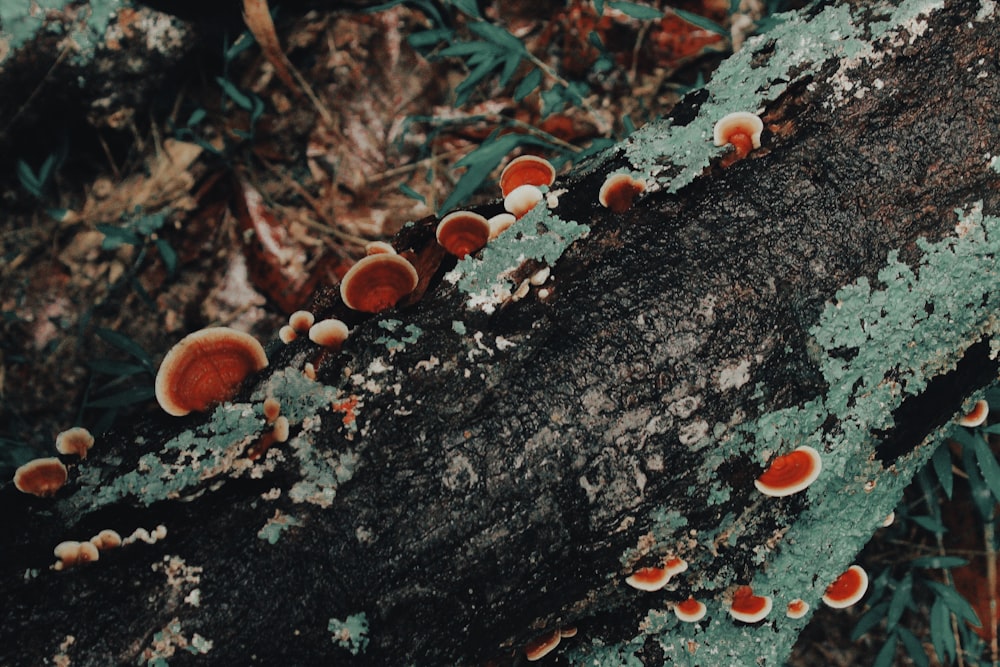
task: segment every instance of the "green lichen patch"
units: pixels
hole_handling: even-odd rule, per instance
[[[273,545],[277,543],[283,533],[287,530],[293,527],[301,526],[302,522],[293,516],[284,513],[276,509],[275,513],[257,533],[258,538],[264,540]]]
[[[944,5],[940,0],[916,0],[889,10],[884,21],[867,24],[856,19],[856,15],[867,12],[867,8],[854,9],[847,5],[827,6],[815,16],[793,15],[764,35],[749,39],[743,49],[729,58],[714,74],[709,96],[700,108],[697,117],[684,126],[674,125],[668,120],[650,124],[633,134],[625,144],[625,152],[636,172],[654,178],[658,187],[674,193],[689,184],[709,166],[711,160],[730,149],[713,145],[714,123],[729,113],[740,111],[756,112],[785,92],[790,82],[819,72],[822,65],[831,59],[840,59],[842,66],[830,81],[835,91],[830,103],[841,103],[860,93],[848,75],[863,63],[876,67],[882,60],[871,47],[869,40],[883,38],[890,42],[900,31],[918,32],[920,17]],[[761,47],[766,44],[769,50],[765,59],[761,55]]]
[[[413,324],[408,324],[402,328],[402,332],[397,332],[403,324],[400,320],[389,319],[378,322],[378,326],[395,335],[389,336],[382,336],[374,340],[375,344],[383,345],[391,352],[403,349],[406,345],[416,343],[419,339],[423,332],[420,328]]]
[[[526,261],[535,260],[550,265],[556,262],[569,245],[589,232],[588,225],[562,219],[540,204],[519,220],[503,234],[484,248],[480,257],[470,256],[460,261],[446,277],[468,296],[467,306],[471,309],[480,309],[489,314],[512,295],[513,282],[509,276]]]
[[[934,243],[918,240],[922,256],[913,268],[901,262],[893,251],[874,283],[863,277],[836,292],[811,331],[818,364],[829,387],[826,393],[803,404],[764,414],[710,445],[706,470],[715,471],[728,459],[753,456],[762,467],[773,456],[808,443],[824,457],[821,477],[804,492],[810,502],[790,526],[778,526],[768,544],[744,545],[751,523],[766,515],[766,504],[780,509],[782,500],[763,496],[754,489],[732,489],[733,496],[750,500],[745,512],[725,516],[714,531],[703,531],[698,537],[701,555],[735,547],[749,549],[759,569],[750,582],[740,580],[736,572],[721,572],[713,579],[687,575],[702,590],[719,590],[737,583],[751,583],[756,593],[773,596],[777,610],[793,598],[801,598],[815,608],[826,586],[841,573],[897,504],[912,475],[924,464],[950,425],[941,426],[886,467],[873,454],[879,435],[901,425],[893,422],[893,412],[908,397],[922,393],[931,381],[955,369],[965,349],[1000,333],[1000,294],[994,288],[1000,281],[1000,217],[983,215],[980,203],[960,212],[955,235]],[[701,644],[714,647],[722,661],[747,653],[779,660],[788,652],[803,621],[792,623],[776,612],[759,627],[740,627],[721,614],[701,630]],[[658,640],[670,654],[680,655],[690,638],[691,627],[657,616],[661,622],[645,624],[645,632],[659,631]],[[659,544],[677,539],[677,520],[656,520],[653,535]],[[607,647],[579,649],[580,662],[607,651]],[[727,485],[720,475],[707,475],[701,485]],[[691,564],[693,573],[702,569],[697,557]],[[630,550],[623,555],[623,562],[635,553]],[[653,514],[662,518],[665,507]]]
[[[335,618],[329,619],[328,630],[332,635],[332,639],[335,644],[349,650],[353,656],[364,652],[369,642],[367,617],[363,612],[346,617],[343,621]]]

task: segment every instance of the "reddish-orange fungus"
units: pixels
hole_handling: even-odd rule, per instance
[[[515,189],[523,185],[531,185],[536,187],[549,186],[554,182],[556,174],[554,167],[545,159],[535,156],[525,155],[512,160],[504,169],[500,177],[500,186],[502,194],[505,198]]]
[[[756,623],[766,617],[773,607],[771,597],[754,595],[751,586],[741,586],[734,591],[730,614],[735,619],[747,623]]]
[[[309,329],[309,337],[311,341],[318,345],[339,351],[349,335],[349,330],[346,324],[338,319],[331,318],[319,321]]]
[[[757,115],[749,112],[736,112],[727,115],[717,122],[714,128],[714,144],[719,147],[728,143],[734,146],[734,153],[739,158],[745,157],[752,149],[761,147],[760,139],[763,128],[763,123]]]
[[[622,213],[628,210],[637,196],[645,191],[645,182],[640,179],[634,179],[630,175],[618,173],[608,176],[600,190],[598,200],[601,205],[616,213]]]
[[[399,255],[381,253],[368,256],[358,261],[345,275],[341,282],[340,289],[342,300],[350,309],[371,313],[377,313],[392,307],[414,290],[418,282],[418,275],[412,264]]]
[[[803,618],[809,610],[809,604],[800,599],[794,599],[788,603],[786,610],[786,616],[793,619]]]
[[[833,608],[845,608],[851,606],[861,600],[868,588],[868,576],[864,569],[856,565],[852,565],[833,582],[828,587],[822,598],[825,604]]]
[[[959,425],[970,428],[979,426],[986,422],[989,412],[989,404],[984,400],[978,400],[971,411],[960,417],[957,421]]]
[[[537,661],[554,650],[558,645],[562,635],[558,628],[529,642],[525,648],[525,654],[528,661]]]
[[[802,446],[788,454],[776,457],[765,472],[755,481],[755,485],[760,492],[769,496],[780,497],[794,494],[807,488],[812,482],[816,480],[821,470],[821,459],[819,453],[810,446]]]
[[[16,469],[13,479],[15,486],[19,491],[41,497],[53,496],[66,482],[68,478],[68,470],[56,457],[49,457],[32,460]]]
[[[457,257],[462,258],[477,251],[486,245],[490,238],[490,225],[485,217],[470,211],[455,211],[442,218],[437,227],[436,234],[437,242],[451,254]]]
[[[56,438],[56,448],[59,453],[67,455],[75,455],[82,459],[85,459],[89,450],[93,445],[95,440],[92,434],[86,429],[82,427],[74,427],[58,434]]]
[[[311,312],[303,310],[299,310],[291,314],[289,318],[289,324],[296,333],[304,333],[313,325],[315,318]]]
[[[656,591],[662,589],[668,582],[671,576],[670,572],[663,568],[655,567],[645,567],[636,571],[626,579],[626,583],[634,588],[644,591]]]
[[[155,383],[155,393],[158,402],[167,413],[176,416],[185,415],[192,411],[203,411],[214,405],[231,399],[242,381],[252,373],[263,369],[268,363],[264,350],[260,343],[250,335],[225,327],[215,327],[195,332],[185,337],[168,352],[160,366]]]
[[[537,203],[543,199],[543,195],[541,191],[538,187],[531,185],[521,185],[504,197],[504,207],[506,211],[512,214],[519,219],[528,213]]]
[[[707,611],[706,605],[690,596],[688,599],[680,603],[674,605],[674,612],[678,619],[684,622],[696,622],[701,620],[705,615]]]

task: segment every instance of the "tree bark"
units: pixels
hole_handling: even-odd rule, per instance
[[[960,1],[852,9],[847,3],[806,12],[752,41],[668,119],[652,125],[555,183],[556,206],[540,206],[475,257],[456,264],[434,244],[432,221],[404,228],[395,245],[411,252],[422,278],[418,297],[371,318],[346,311],[332,290],[317,296],[317,313],[345,317],[354,327],[344,351],[327,354],[306,340],[268,346],[271,363],[236,400],[204,415],[142,423],[101,440],[85,461],[71,463],[70,482],[52,499],[33,498],[5,485],[0,654],[6,664],[32,664],[66,655],[75,664],[458,664],[519,663],[526,643],[556,628],[578,628],[552,661],[574,664],[780,665],[807,619],[786,619],[785,603],[798,597],[813,605],[876,530],[956,415],[997,378],[998,173],[1000,52],[993,5]],[[824,469],[809,490],[783,498],[764,497],[753,484],[771,459],[802,444],[820,451]],[[105,551],[97,562],[53,572],[52,547],[111,528],[125,535],[160,525],[166,536]],[[763,146],[735,162],[711,142],[713,123],[727,111],[762,109]],[[648,189],[628,211],[617,215],[596,203],[605,176],[619,171],[644,177]],[[677,555],[690,565],[659,593],[640,593],[624,583],[629,573]],[[726,613],[734,589],[744,584],[774,599],[774,611],[759,624],[741,624]],[[292,434],[254,462],[246,454],[268,429],[261,414],[265,396],[278,399]],[[697,624],[679,623],[669,608],[691,594],[706,603],[709,614]],[[318,368],[315,382],[302,372],[308,362]]]

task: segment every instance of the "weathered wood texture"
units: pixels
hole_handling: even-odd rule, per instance
[[[5,485],[0,662],[31,665],[64,653],[78,666],[165,659],[171,664],[468,664],[522,661],[522,645],[549,628],[575,626],[558,659],[577,664],[780,664],[804,622],[784,618],[784,603],[798,596],[813,604],[876,529],[963,401],[997,379],[992,340],[996,331],[1000,126],[1000,42],[992,6],[956,2],[884,11],[830,7],[791,21],[722,67],[708,90],[692,96],[675,115],[557,183],[558,207],[533,212],[476,258],[452,268],[433,244],[430,223],[406,228],[396,243],[417,253],[427,289],[419,301],[369,319],[346,313],[333,294],[320,294],[318,309],[350,318],[355,328],[343,353],[323,356],[307,341],[271,348],[271,365],[237,402],[205,415],[141,425],[101,441],[54,500],[28,498]],[[764,498],[752,485],[771,456],[810,443],[824,455],[824,472],[810,490],[784,499]],[[124,533],[166,525],[166,538],[105,552],[98,562],[63,572],[50,571],[54,544],[112,528]],[[762,149],[723,170],[709,132],[720,111],[760,108],[767,128]],[[611,214],[595,202],[606,173],[623,170],[644,175],[651,188],[627,214]],[[276,396],[292,424],[292,438],[253,464],[243,454],[264,430],[261,401]],[[641,594],[624,584],[625,575],[676,554],[691,565],[660,594]],[[726,603],[738,583],[775,598],[775,612],[756,627],[738,624],[726,615]],[[491,289],[507,267],[510,290],[544,266],[546,258],[552,275],[518,301]],[[701,624],[681,625],[667,611],[691,593],[709,604]],[[318,382],[303,378],[306,361],[318,363]]]

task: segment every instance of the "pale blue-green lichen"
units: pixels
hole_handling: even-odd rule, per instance
[[[406,325],[402,330],[406,333],[401,335],[396,333],[399,328],[403,323],[399,320],[391,319],[387,319],[378,322],[378,326],[387,331],[397,335],[391,336],[383,336],[374,340],[374,343],[383,345],[390,351],[398,350],[403,348],[408,344],[416,343],[419,339],[423,332],[420,328],[415,325],[411,324]]]
[[[353,656],[364,652],[369,642],[367,617],[363,612],[346,617],[343,621],[335,618],[329,619],[328,630],[332,635],[332,641],[336,644],[349,650]]]
[[[463,335],[467,333],[467,329],[465,325],[462,321],[456,320],[452,322],[452,329],[456,334]]]
[[[897,254],[891,252],[874,288],[865,277],[838,291],[810,332],[816,344],[819,366],[830,387],[827,393],[799,406],[776,411],[737,427],[732,435],[713,445],[709,470],[728,458],[753,453],[762,458],[808,443],[823,454],[824,472],[808,490],[809,506],[772,546],[759,545],[753,553],[762,566],[751,582],[699,580],[704,590],[749,582],[757,593],[773,596],[776,610],[795,598],[805,599],[814,609],[827,585],[842,572],[897,503],[911,476],[924,464],[950,425],[938,430],[886,469],[871,454],[872,431],[893,427],[891,414],[907,396],[922,393],[930,380],[955,368],[961,351],[1000,332],[1000,293],[994,289],[1000,278],[1000,217],[984,216],[978,203],[959,213],[956,235],[934,243],[917,240],[923,254],[915,269],[900,262]],[[719,651],[716,658],[696,653],[696,659],[730,661],[740,654],[783,659],[805,619],[793,621],[775,612],[758,627],[738,627],[720,610],[699,633],[698,645]],[[669,655],[680,655],[692,633],[691,627],[664,617],[656,634],[648,623],[633,641],[638,644],[645,633],[654,633]],[[697,538],[705,556],[720,547],[738,544],[743,517],[728,514],[714,532],[703,531]],[[669,524],[657,538],[667,544],[678,539],[677,527]],[[570,657],[581,662],[594,659],[589,647]],[[827,414],[836,417],[837,429],[825,431],[822,425]],[[763,496],[751,495],[754,504],[776,501]],[[712,477],[706,483],[720,485],[727,481]]]
[[[293,527],[301,526],[302,522],[293,516],[283,513],[279,510],[275,510],[275,515],[269,519],[265,525],[257,533],[258,538],[264,540],[273,545],[277,543],[283,532]]]
[[[35,38],[42,30],[63,32],[63,27],[69,27],[66,37],[74,44],[73,54],[92,52],[94,45],[100,42],[110,22],[123,7],[130,7],[132,3],[121,0],[92,0],[84,5],[63,0],[0,0],[0,42],[7,42],[0,45],[0,66],[9,54]],[[59,18],[50,17],[49,12]]]
[[[561,219],[541,203],[484,248],[479,257],[469,256],[458,262],[454,270],[448,273],[446,278],[457,285],[460,291],[470,297],[466,305],[471,308],[481,308],[488,313],[511,296],[513,284],[510,274],[526,261],[533,260],[553,265],[569,245],[589,232],[587,225]]]
[[[785,92],[790,82],[817,73],[822,65],[831,58],[841,59],[843,66],[832,83],[835,89],[850,88],[846,73],[864,61],[877,67],[877,59],[873,58],[869,41],[891,36],[892,31],[943,5],[943,0],[915,0],[887,10],[887,19],[861,27],[854,18],[855,10],[846,5],[828,6],[814,17],[807,19],[794,17],[773,28],[767,34],[749,39],[743,49],[729,58],[713,75],[708,97],[699,109],[698,116],[685,126],[675,126],[668,120],[650,124],[634,133],[625,143],[626,155],[637,172],[654,177],[659,187],[674,192],[689,184],[709,166],[710,161],[730,149],[713,145],[714,123],[729,113],[739,111],[755,112]],[[766,66],[757,66],[754,61],[762,44],[772,44]]]

